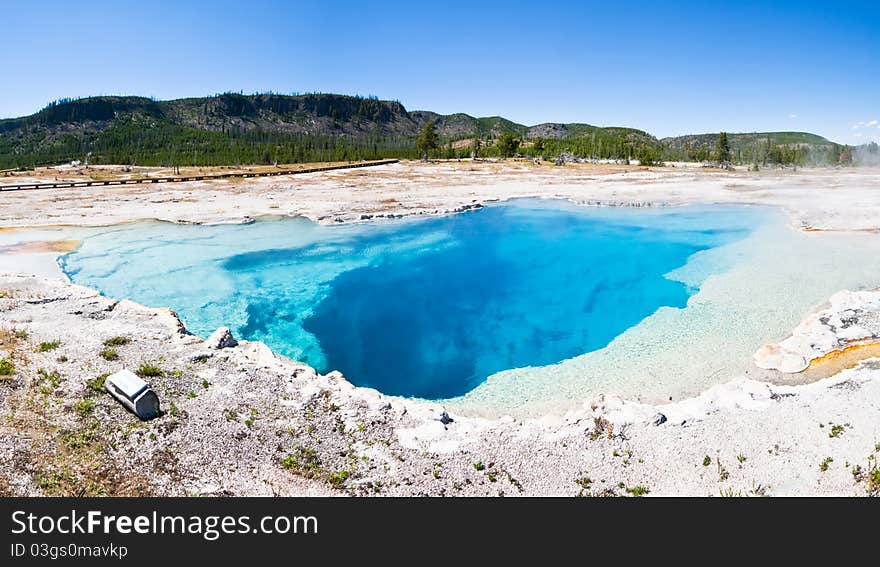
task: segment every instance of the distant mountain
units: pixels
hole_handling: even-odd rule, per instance
[[[717,139],[716,133],[658,139],[646,132],[629,128],[553,123],[525,126],[500,117],[473,117],[462,113],[443,115],[429,111],[407,111],[400,102],[333,94],[311,94],[293,95],[228,93],[216,96],[162,101],[136,96],[102,96],[58,101],[30,116],[0,120],[0,168],[88,159],[92,163],[134,163],[145,165],[297,162],[395,157],[417,157],[413,144],[422,126],[433,119],[443,143],[480,138],[483,154],[493,155],[492,140],[506,132],[522,140],[521,150],[550,155],[566,152],[585,157],[656,159],[664,158],[707,159]],[[730,135],[732,149],[745,160],[762,144],[788,148],[783,160],[836,145],[814,134],[787,132]],[[462,154],[461,143],[442,150],[447,158]]]
[[[729,133],[728,137],[732,156],[734,163],[749,164],[848,164],[853,162],[853,147],[840,145],[816,134],[803,132],[755,132],[751,133]],[[713,133],[664,138],[660,141],[666,149],[666,154],[669,159],[691,160],[710,160],[715,153],[719,134]]]
[[[768,132],[756,133],[732,133],[728,135],[732,149],[750,146],[756,143],[765,143],[769,140],[771,144],[820,145],[832,145],[833,143],[825,138],[814,134],[802,132]],[[663,138],[661,141],[672,149],[683,149],[688,145],[692,147],[710,146],[714,148],[718,138],[718,132],[709,134],[697,134]]]
[[[15,119],[0,120],[0,133],[28,127],[43,128],[48,131],[100,130],[109,127],[115,120],[136,117],[167,121],[181,127],[218,131],[233,129],[333,135],[359,135],[379,132],[388,135],[415,135],[419,126],[399,102],[383,101],[367,98],[327,94],[312,94],[296,96],[266,94],[254,95],[242,95],[229,93],[217,96],[160,101],[142,97],[127,97],[105,96],[63,101],[51,104],[34,115]]]
[[[477,118],[461,113],[442,115],[429,111],[414,111],[410,113],[420,126],[431,120],[436,124],[441,137],[449,139],[458,139],[474,137],[496,137],[505,132],[520,136],[526,135],[528,127],[497,116],[493,117]]]

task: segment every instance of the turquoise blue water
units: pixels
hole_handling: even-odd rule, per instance
[[[191,226],[162,223],[142,223],[118,227],[86,239],[78,250],[59,260],[71,280],[107,294],[176,309],[189,330],[204,337],[220,325],[229,325],[237,337],[265,342],[276,351],[314,366],[318,371],[341,370],[351,382],[391,394],[437,399],[463,395],[497,372],[518,367],[548,365],[598,349],[663,306],[684,308],[700,281],[678,282],[666,276],[697,252],[740,240],[763,221],[763,211],[742,207],[685,207],[673,209],[582,208],[562,202],[521,200],[452,216],[322,227],[304,219],[264,221],[248,225]]]

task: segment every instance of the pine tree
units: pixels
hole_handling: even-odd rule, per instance
[[[544,142],[542,138],[536,138],[534,141],[533,147],[535,155],[538,156],[543,155],[545,148]]]
[[[434,120],[429,120],[422,128],[419,134],[416,144],[416,149],[422,157],[424,161],[428,161],[428,156],[429,152],[439,147],[439,138]]]
[[[499,137],[497,143],[502,158],[506,158],[515,154],[521,142],[508,132],[503,132]]]
[[[731,162],[731,153],[727,132],[721,132],[718,138],[716,150],[716,158],[720,166],[729,167]]]
[[[482,147],[481,141],[479,137],[475,137],[472,144],[471,155],[472,159],[476,160],[479,156],[480,151]]]

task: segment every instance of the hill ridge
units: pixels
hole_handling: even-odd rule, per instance
[[[407,110],[402,103],[377,97],[328,93],[264,93],[246,94],[229,92],[205,97],[188,97],[166,100],[134,95],[101,95],[55,101],[31,115],[0,120],[0,168],[82,159],[105,163],[175,164],[262,163],[418,157],[413,146],[416,135],[429,119],[435,121],[447,158],[469,154],[467,140],[481,139],[480,151],[492,156],[492,140],[507,132],[521,140],[521,150],[550,155],[569,154],[584,157],[654,160],[659,159],[708,159],[718,134],[699,134],[659,138],[637,128],[554,122],[526,126],[500,116],[476,117],[465,113],[441,114],[428,110]],[[820,136],[805,132],[731,133],[731,146],[738,161],[754,159],[764,142],[767,155],[776,146],[780,147],[772,159],[798,161],[823,153],[839,158],[839,146]]]

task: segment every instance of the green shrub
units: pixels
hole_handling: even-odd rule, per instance
[[[317,452],[313,449],[296,446],[293,452],[281,460],[281,465],[286,469],[309,478],[313,478],[319,475],[322,470],[322,465]]]
[[[103,343],[103,345],[108,347],[121,346],[128,344],[131,342],[130,338],[123,336],[117,336],[106,340]]]
[[[61,383],[62,379],[61,375],[56,371],[49,373],[45,369],[41,369],[37,372],[39,378],[37,382],[40,386],[40,392],[47,395],[53,393]]]
[[[38,351],[41,352],[48,352],[57,349],[61,344],[61,340],[53,340],[55,341],[43,342],[39,344]]]
[[[875,468],[869,472],[868,477],[868,489],[872,494],[880,491],[880,468]]]
[[[115,361],[119,359],[119,356],[117,352],[114,348],[106,348],[99,353],[101,357],[108,361]]]
[[[4,358],[0,358],[0,376],[11,376],[14,372],[14,365],[10,359]]]
[[[159,367],[153,364],[146,363],[142,363],[138,369],[135,372],[139,377],[144,378],[155,377],[159,377],[164,375],[164,371]]]
[[[349,471],[345,470],[341,470],[331,473],[328,477],[328,482],[335,488],[341,488],[348,479],[350,475]]]
[[[85,418],[91,415],[93,412],[96,404],[94,400],[90,399],[84,399],[77,402],[74,406],[75,411],[81,418]]]
[[[87,381],[86,386],[89,392],[97,394],[98,393],[102,393],[106,391],[104,385],[105,381],[109,374],[103,374]]]

